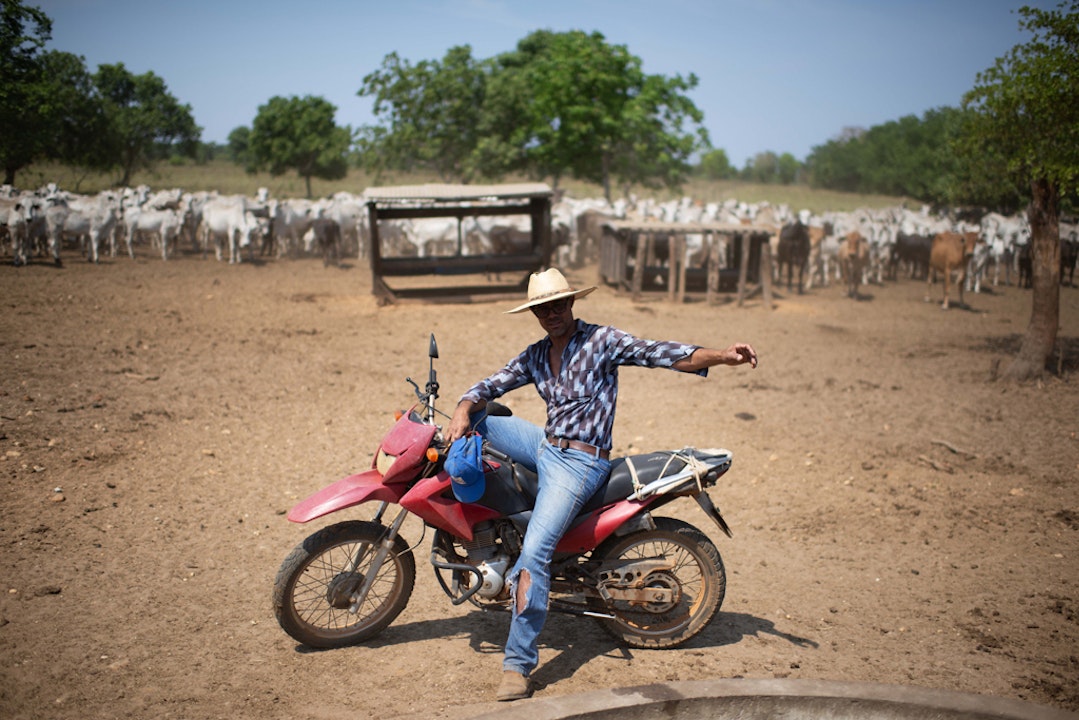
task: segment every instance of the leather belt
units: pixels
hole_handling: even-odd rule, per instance
[[[552,445],[561,449],[575,449],[605,460],[609,460],[610,451],[583,442],[551,436],[547,436],[547,442]]]

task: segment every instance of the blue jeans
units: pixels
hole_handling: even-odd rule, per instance
[[[609,461],[578,450],[556,448],[547,442],[542,428],[516,417],[485,417],[475,428],[492,446],[539,475],[539,493],[525,534],[521,553],[509,576],[510,593],[514,600],[509,634],[505,647],[503,669],[519,672],[527,677],[538,664],[538,638],[546,620],[551,579],[550,566],[556,546],[581,508],[606,480],[610,470]],[[523,598],[518,598],[518,585],[524,571],[528,577]]]

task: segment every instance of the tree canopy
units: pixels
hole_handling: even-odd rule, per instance
[[[5,183],[13,185],[17,171],[40,159],[53,159],[78,168],[104,170],[119,167],[122,171],[121,184],[127,184],[134,169],[150,166],[167,151],[179,150],[193,156],[200,133],[188,105],[181,104],[169,93],[163,80],[150,72],[135,76],[121,64],[103,65],[92,75],[87,69],[83,58],[70,53],[43,49],[51,37],[52,21],[40,9],[25,6],[20,0],[3,0],[0,22],[0,160],[3,164]]]
[[[708,180],[726,180],[738,178],[738,170],[731,163],[728,155],[724,149],[713,149],[702,154],[697,168],[699,174]]]
[[[45,75],[41,56],[45,44],[51,37],[51,20],[39,9],[26,7],[13,0],[3,0],[0,22],[0,160],[3,164],[6,184],[12,184],[18,170],[28,165],[45,152],[48,143],[38,129],[43,123],[34,101],[39,94],[38,89]]]
[[[202,130],[195,123],[190,105],[181,103],[169,93],[165,81],[151,71],[135,76],[121,63],[100,65],[94,76],[94,84],[103,101],[109,131],[108,141],[122,173],[120,185],[128,185],[135,170],[150,166],[166,152],[176,148],[186,155],[193,156]]]
[[[688,172],[690,155],[708,145],[702,114],[685,94],[697,85],[696,77],[646,75],[639,60],[622,45],[612,45],[599,33],[539,31],[520,40],[515,50],[485,61],[473,59],[469,46],[451,48],[442,61],[422,61],[414,65],[390,53],[380,69],[366,76],[358,95],[375,97],[374,112],[382,124],[361,129],[361,148],[369,167],[435,170],[443,180],[469,181],[478,177],[498,177],[512,171],[550,180],[556,186],[566,176],[602,183],[609,198],[611,182],[678,185]]]
[[[365,76],[360,94],[375,96],[374,114],[387,117],[386,125],[363,128],[360,134],[360,155],[367,167],[377,173],[389,168],[406,170],[425,169],[434,171],[443,181],[472,179],[477,171],[472,153],[479,141],[480,121],[488,74],[487,65],[472,58],[470,46],[451,47],[442,61],[424,60],[414,65],[393,53],[387,55],[379,69]]]
[[[116,159],[109,141],[110,129],[106,106],[96,88],[93,75],[89,73],[82,58],[66,52],[50,52],[43,57],[45,80],[34,87],[41,96],[36,100],[43,124],[39,129],[49,143],[44,154],[85,173],[95,170],[108,170],[116,166]]]
[[[976,163],[987,157],[1017,182],[1029,185],[1033,292],[1032,315],[1018,355],[1004,375],[1021,380],[1041,375],[1054,346],[1059,324],[1060,245],[1059,224],[1061,196],[1074,196],[1079,178],[1079,0],[1069,0],[1051,11],[1025,6],[1019,10],[1021,28],[1032,33],[1031,41],[1017,46],[977,76],[976,85],[963,97],[964,123],[956,144],[957,152]]]
[[[852,192],[905,196],[936,205],[945,205],[955,201],[956,156],[951,147],[963,112],[955,108],[942,107],[925,112],[921,118],[910,115],[869,128],[846,128],[840,136],[814,149],[807,160],[809,181],[812,186]],[[997,199],[1002,199],[1007,194],[996,192]]]
[[[275,96],[259,108],[247,139],[248,167],[253,170],[266,169],[275,177],[293,169],[305,180],[307,197],[311,197],[311,177],[331,180],[345,177],[348,169],[348,153],[351,142],[351,130],[347,127],[338,127],[335,122],[336,107],[323,98],[312,96],[286,98]],[[235,129],[229,140],[240,139]]]

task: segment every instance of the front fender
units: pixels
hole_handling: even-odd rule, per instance
[[[287,519],[292,522],[304,523],[342,509],[370,501],[381,501],[397,503],[407,488],[403,483],[391,486],[384,484],[382,475],[373,469],[341,479],[299,502],[288,512]]]

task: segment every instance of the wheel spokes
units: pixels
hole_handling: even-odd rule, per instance
[[[297,578],[291,601],[300,622],[328,631],[346,631],[365,623],[393,597],[397,578],[396,564],[391,560],[383,564],[358,612],[354,615],[347,610],[350,603],[344,604],[345,585],[352,586],[349,596],[362,585],[362,579],[367,577],[373,553],[368,552],[370,543],[346,543],[329,549],[314,558]]]
[[[628,547],[619,557],[625,560],[638,560],[650,558],[664,558],[672,568],[662,573],[668,586],[672,581],[678,585],[672,589],[680,598],[672,607],[665,607],[661,610],[653,606],[618,602],[611,609],[624,623],[645,632],[667,632],[673,627],[688,623],[703,598],[704,577],[698,560],[681,544],[658,540],[653,540]]]

